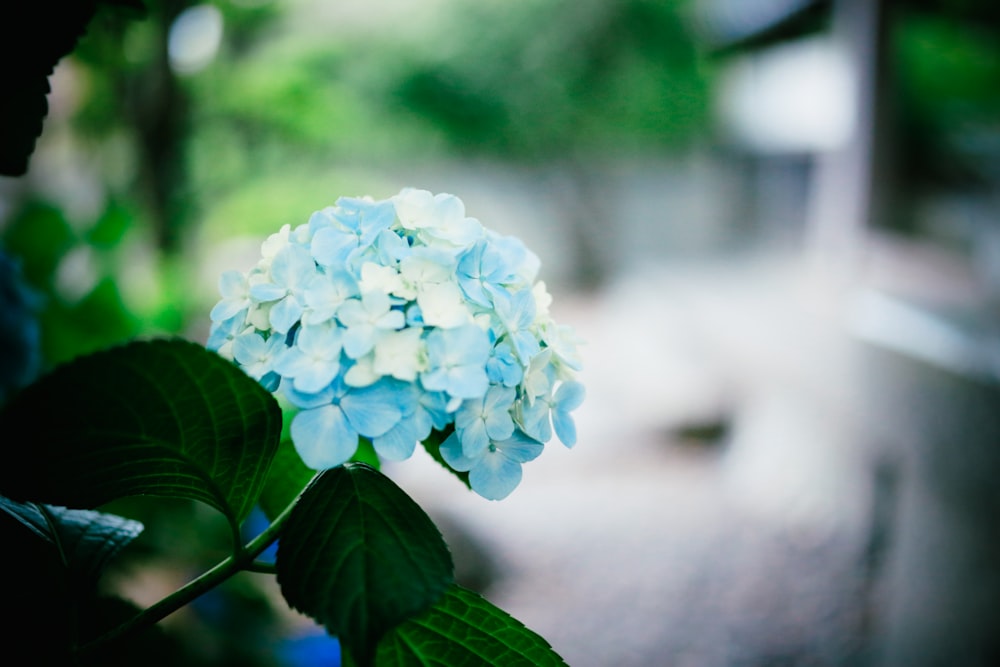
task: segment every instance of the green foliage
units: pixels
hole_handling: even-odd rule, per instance
[[[352,463],[323,472],[302,495],[286,525],[277,555],[277,579],[285,598],[294,607],[322,623],[362,665],[372,664],[376,644],[382,635],[403,620],[430,607],[453,580],[453,562],[442,537],[427,515],[395,484],[366,464]]]
[[[437,604],[423,614],[414,617],[398,627],[379,644],[378,663],[381,667],[450,667],[455,665],[521,667],[558,667],[566,664],[544,639],[478,594],[453,584]]]
[[[30,198],[6,221],[0,240],[5,251],[20,261],[26,279],[41,298],[38,305],[41,330],[42,356],[47,367],[132,339],[156,326],[160,332],[176,332],[180,327],[175,314],[183,300],[169,301],[160,294],[160,287],[156,283],[157,266],[145,266],[133,257],[130,266],[120,258],[133,254],[137,245],[132,213],[122,202],[112,201],[92,220],[71,223],[64,211],[53,203]]]
[[[84,357],[61,367],[14,397],[5,407],[0,423],[7,433],[21,433],[19,446],[8,453],[9,464],[0,471],[0,487],[7,496],[80,508],[95,507],[121,497],[144,494],[196,499],[218,509],[228,518],[236,535],[239,524],[255,505],[277,444],[281,423],[280,409],[271,395],[227,361],[191,342],[175,341],[136,341],[123,347]]]
[[[993,169],[988,146],[1000,116],[1000,89],[995,83],[1000,80],[1000,29],[995,21],[963,20],[962,12],[953,10],[950,19],[937,14],[911,12],[903,14],[894,26],[893,61],[897,68],[897,84],[901,98],[897,112],[901,132],[905,133],[905,141],[900,142],[901,157],[900,164],[904,177],[917,187],[926,185],[989,186]]]
[[[568,152],[603,153],[652,145],[663,147],[676,145],[698,134],[708,121],[708,81],[692,36],[683,23],[679,4],[634,0],[612,3],[595,1],[537,0],[529,2],[466,5],[467,13],[429,41],[434,45],[410,57],[409,67],[398,67],[393,93],[405,109],[443,128],[457,150],[543,160]]]

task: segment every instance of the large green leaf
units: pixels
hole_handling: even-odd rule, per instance
[[[277,580],[287,603],[321,623],[361,665],[371,665],[379,638],[399,623],[433,605],[453,581],[453,560],[439,531],[423,510],[386,476],[365,463],[350,463],[324,472],[309,485],[293,511],[280,538],[277,556]]]
[[[383,639],[378,648],[377,663],[380,667],[492,667],[500,664],[506,667],[553,667],[566,665],[562,658],[554,652],[549,643],[540,636],[478,594],[453,584],[440,600],[428,611],[403,623]]]
[[[145,494],[194,499],[219,509],[229,520],[236,535],[239,523],[255,505],[279,440],[282,417],[276,399],[232,363],[192,342],[177,339],[140,341],[82,357],[61,366],[11,399],[0,415],[0,427],[8,442],[0,472],[0,492],[17,500],[91,509],[122,497]]]
[[[50,545],[53,554],[57,556],[75,581],[86,583],[96,582],[107,564],[112,559],[143,530],[142,523],[115,515],[88,510],[75,510],[32,503],[18,503],[0,495],[0,511],[6,512],[34,534],[37,538]],[[5,541],[7,548],[17,548],[18,541]]]

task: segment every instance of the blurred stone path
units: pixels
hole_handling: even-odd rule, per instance
[[[786,259],[764,258],[641,271],[590,297],[557,295],[553,308],[558,321],[573,325],[585,340],[587,400],[577,413],[580,443],[570,451],[553,441],[539,459],[526,465],[524,482],[507,500],[492,504],[467,492],[425,456],[385,469],[440,522],[456,553],[461,578],[546,638],[573,667],[840,665],[988,665],[988,621],[971,630],[961,619],[949,620],[946,631],[932,632],[949,609],[962,608],[963,618],[988,618],[996,603],[969,603],[969,581],[995,592],[996,568],[981,534],[996,495],[984,490],[987,505],[970,514],[928,488],[919,451],[928,445],[906,396],[905,382],[918,381],[910,362],[862,344],[845,327],[853,301]],[[934,547],[955,539],[955,517],[967,516],[967,539],[950,550]],[[961,381],[950,395],[959,404],[965,390]],[[959,580],[956,573],[970,564],[978,568]],[[934,571],[953,578],[936,582]]]

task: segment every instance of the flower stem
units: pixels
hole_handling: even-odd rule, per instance
[[[151,626],[186,605],[240,571],[247,569],[257,569],[253,562],[255,558],[278,539],[282,529],[298,500],[297,497],[281,512],[267,528],[235,553],[163,599],[147,608],[129,620],[91,641],[77,648],[76,653],[81,656],[89,653],[122,636]]]

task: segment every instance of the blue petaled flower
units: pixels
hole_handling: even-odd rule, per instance
[[[470,488],[487,499],[502,499],[522,480],[522,465],[538,456],[554,433],[566,447],[577,442],[572,413],[583,401],[583,387],[575,378],[581,367],[573,330],[552,321],[545,284],[536,280],[540,263],[519,239],[490,231],[465,213],[464,203],[455,196],[408,188],[381,202],[365,197],[342,197],[297,227],[286,225],[262,244],[260,261],[246,273],[227,271],[219,282],[221,299],[212,310],[208,347],[231,359],[270,390],[280,392],[297,411],[290,426],[295,448],[307,466],[319,470],[340,465],[354,456],[361,438],[371,442],[380,458],[396,461],[408,458],[420,443],[437,431],[441,457],[454,471],[468,473]]]

